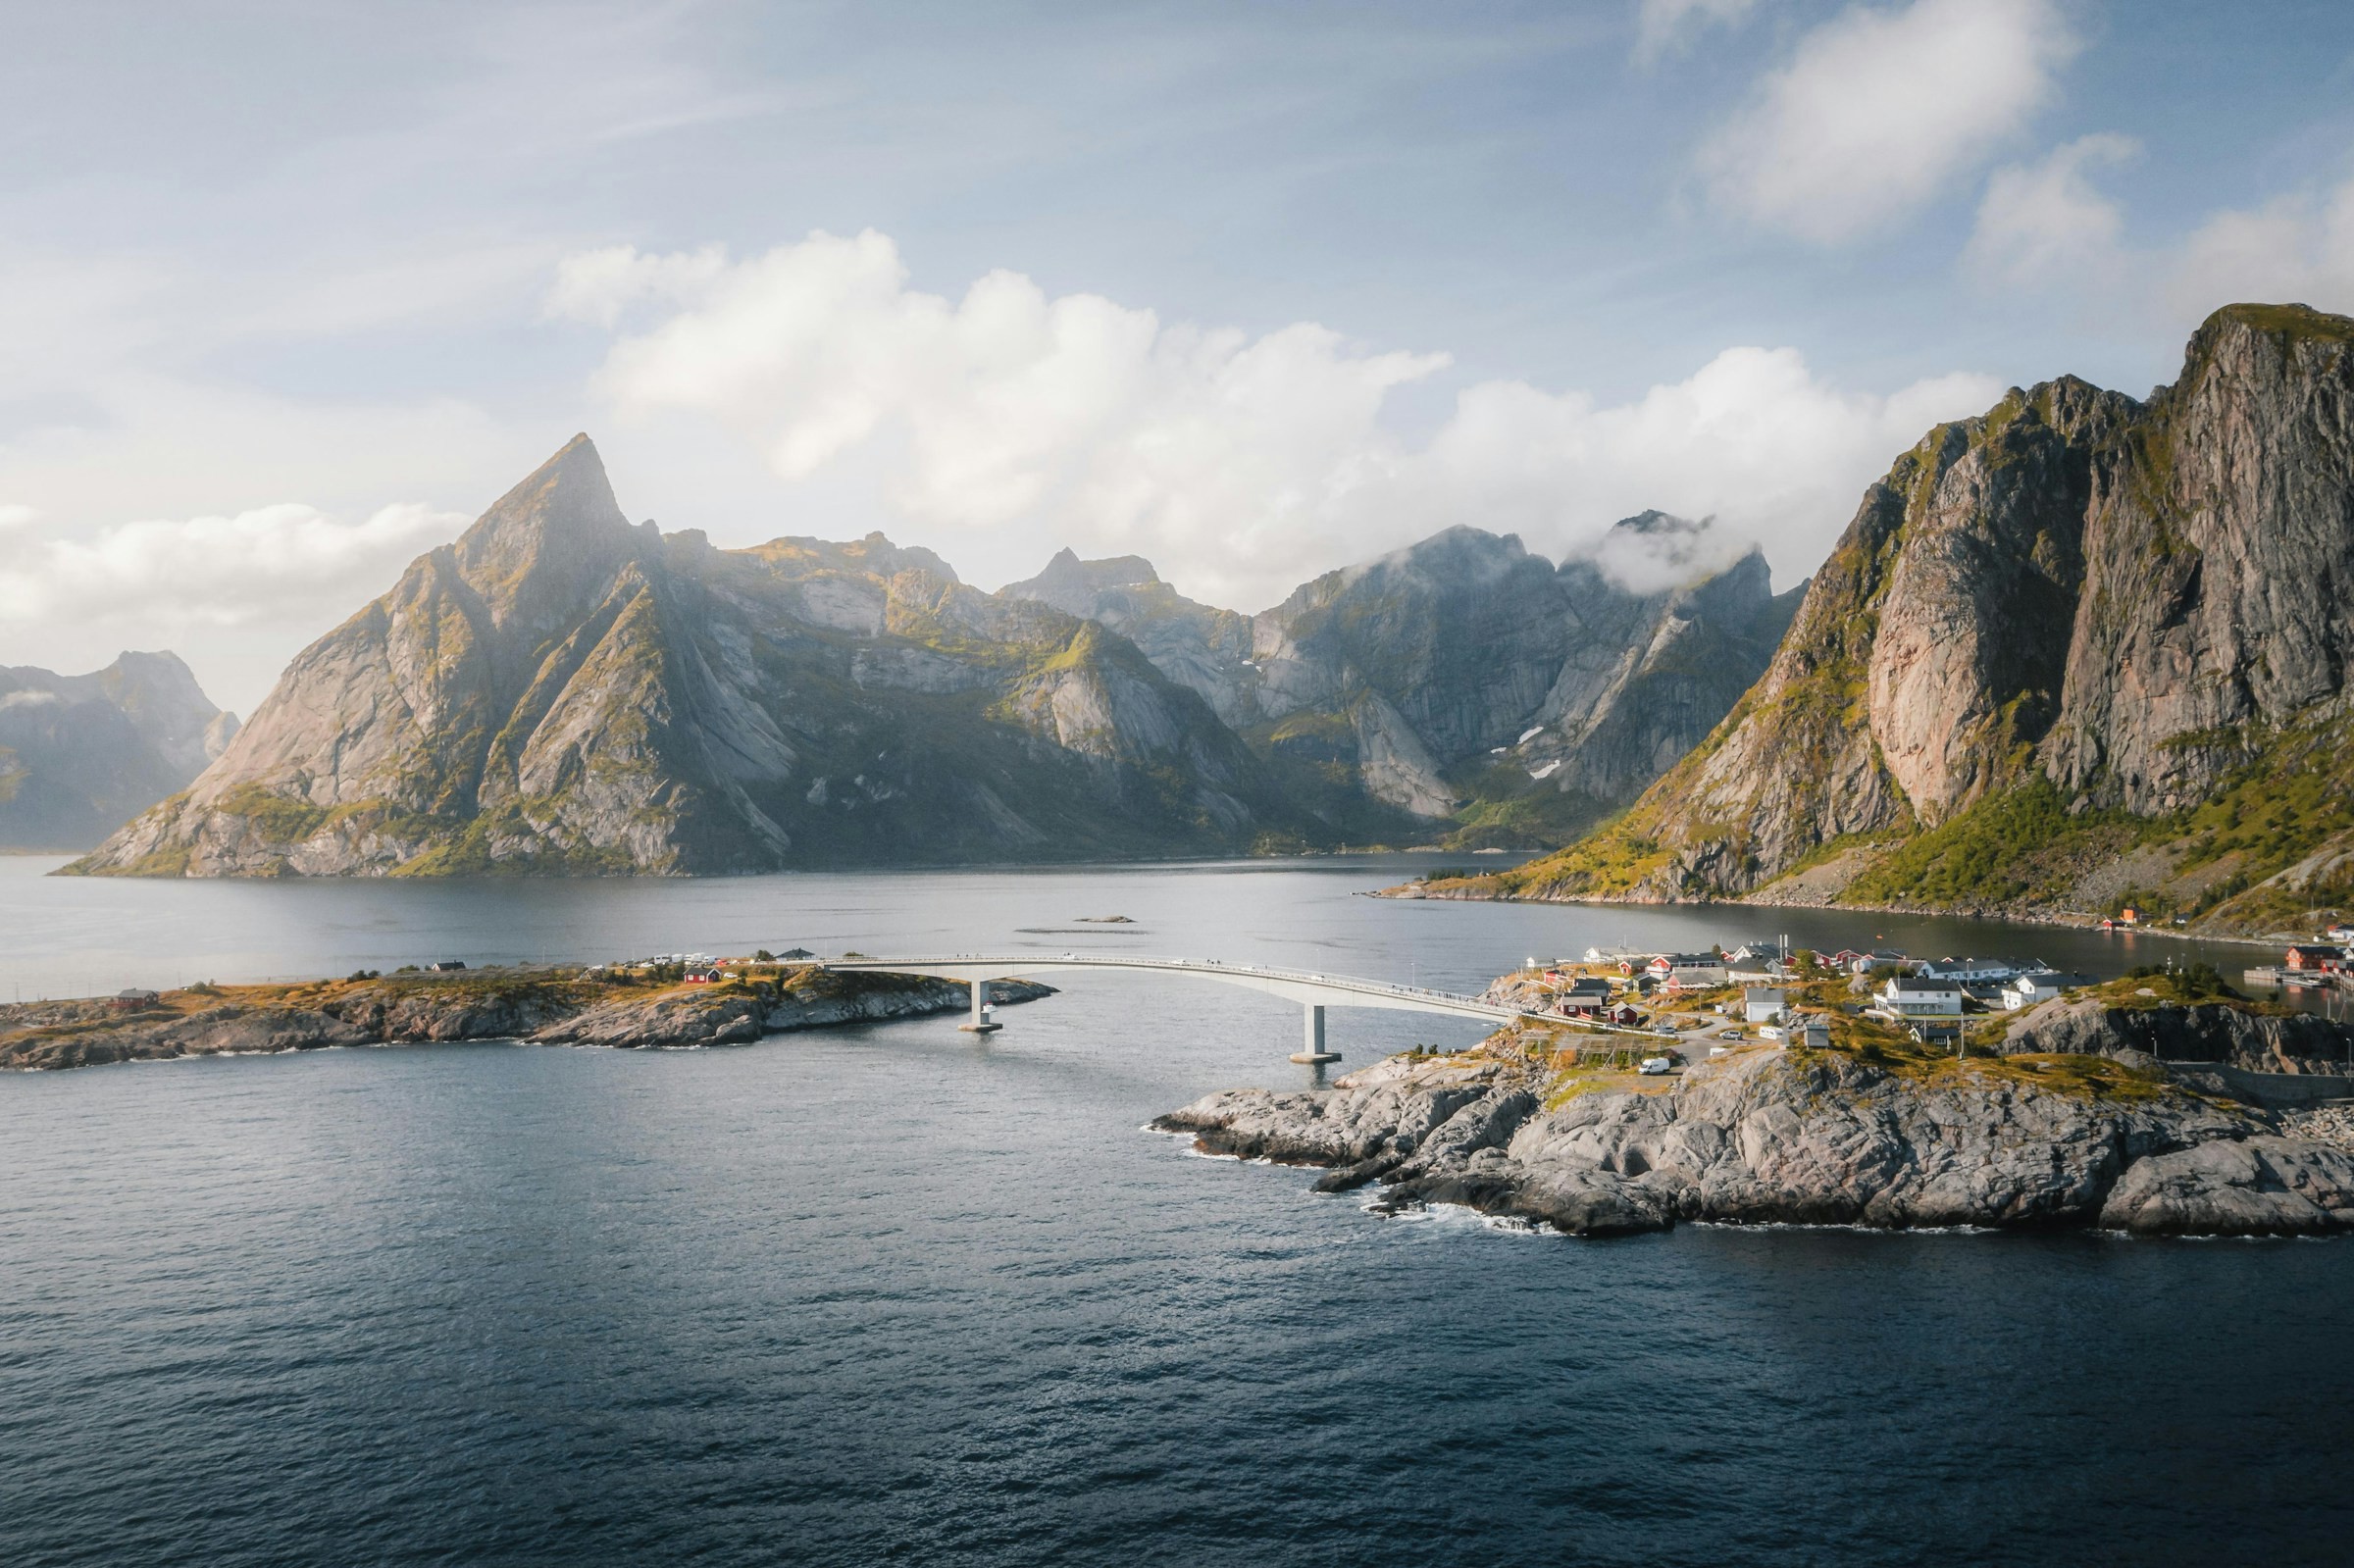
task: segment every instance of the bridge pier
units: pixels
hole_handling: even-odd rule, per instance
[[[985,1035],[998,1031],[1003,1027],[989,1016],[990,1010],[986,1002],[988,981],[976,979],[969,983],[971,997],[971,1017],[969,1022],[958,1027],[961,1031]]]
[[[1325,1007],[1318,1004],[1306,1004],[1304,1037],[1304,1050],[1289,1057],[1293,1062],[1310,1065],[1321,1065],[1340,1061],[1340,1054],[1326,1050],[1325,1020]]]

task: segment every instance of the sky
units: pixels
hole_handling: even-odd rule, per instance
[[[2354,312],[2354,7],[2288,0],[1587,0],[1321,4],[0,4],[0,663],[89,670],[126,647],[177,649],[220,703],[248,713],[290,659],[581,430],[594,436],[626,512],[735,546],[792,533],[927,544],[985,588],[1034,574],[1055,549],[1145,555],[1193,597],[1256,611],[1313,575],[1460,523],[1511,533],[1550,557],[1596,552],[1612,521],[1649,507],[1702,520],[1726,551],[1761,543],[1785,586],[1821,560],[1869,481],[1935,424],[2065,372],[2139,395],[2175,376],[2188,332],[2219,304],[2268,298]]]

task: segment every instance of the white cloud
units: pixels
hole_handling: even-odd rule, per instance
[[[1985,281],[2012,286],[2031,286],[2060,278],[2092,285],[2114,280],[2124,263],[2120,248],[2124,218],[2118,204],[2092,187],[2085,171],[2122,163],[2138,153],[2140,144],[2120,134],[2090,134],[2060,146],[2039,164],[2011,166],[1997,171],[1990,178],[1964,260],[1966,268]]]
[[[24,623],[113,621],[141,624],[235,626],[306,609],[323,598],[346,611],[385,588],[406,562],[427,545],[452,537],[469,520],[415,504],[387,506],[359,523],[342,523],[308,506],[281,503],[228,516],[129,522],[81,533],[61,533],[19,543],[0,567],[0,621]]]
[[[2198,319],[2226,303],[2301,301],[2330,311],[2354,311],[2354,178],[2329,190],[2286,194],[2253,210],[2226,210],[2210,217],[2192,233],[2168,271],[2163,285],[2164,302],[2177,318]]]
[[[1049,298],[1027,278],[999,271],[980,278],[956,301],[912,290],[893,241],[872,231],[847,239],[823,234],[709,273],[680,302],[615,342],[597,380],[601,391],[633,423],[688,414],[731,430],[796,487],[822,484],[838,519],[844,475],[863,476],[876,514],[957,559],[964,543],[1014,542],[1026,557],[1067,542],[1087,554],[1142,550],[1192,593],[1246,608],[1273,602],[1306,577],[1459,523],[1521,532],[1532,547],[1555,552],[1591,550],[1613,520],[1648,507],[1717,520],[1726,537],[1765,539],[1785,571],[1810,569],[1851,514],[1862,486],[1934,422],[1991,404],[2001,386],[1984,377],[1941,377],[1881,398],[1827,386],[1793,349],[1729,348],[1690,378],[1618,406],[1508,381],[1462,387],[1452,414],[1425,442],[1405,440],[1385,418],[1392,389],[1441,373],[1446,355],[1367,351],[1311,323],[1254,335],[1170,324],[1092,294]]]
[[[1757,0],[1642,0],[1638,13],[1637,59],[1648,63],[1686,41],[1691,33],[1711,25],[1732,25],[1743,20],[1754,7]]]
[[[544,313],[551,319],[583,321],[610,329],[625,310],[647,300],[684,298],[716,278],[725,265],[724,251],[714,244],[696,252],[668,255],[645,255],[629,246],[608,247],[565,257],[559,264],[556,281],[548,296]]]
[[[226,516],[143,520],[82,531],[45,520],[18,528],[0,561],[0,636],[17,649],[15,660],[66,671],[99,667],[124,647],[195,649],[199,679],[216,702],[249,713],[290,652],[388,587],[411,557],[462,530],[466,517],[412,504],[385,506],[360,522],[345,523],[306,505],[281,503]]]
[[[1864,486],[1938,421],[1983,410],[2002,393],[1992,377],[1954,375],[1918,381],[1887,397],[1842,392],[1817,377],[1794,348],[1738,347],[1724,350],[1683,382],[1655,386],[1633,402],[1604,406],[1579,393],[1553,394],[1516,382],[1490,382],[1468,388],[1409,479],[1425,517],[1450,509],[1488,528],[1513,531],[1559,553],[1590,553],[1603,544],[1611,522],[1651,507],[1681,517],[1714,518],[1717,559],[1747,541],[1763,542],[1783,573],[1811,571],[1851,517]],[[1629,579],[1646,576],[1631,558],[1604,556]]]
[[[1853,8],[1802,37],[1789,63],[1765,76],[1754,99],[1704,144],[1699,163],[1717,199],[1730,210],[1817,243],[1839,243],[1875,229],[1921,206],[2015,134],[2053,95],[2055,74],[2078,48],[2051,0],[1916,0],[1899,9]]]
[[[9,531],[29,524],[37,519],[40,513],[34,508],[19,504],[0,504],[0,531]]]

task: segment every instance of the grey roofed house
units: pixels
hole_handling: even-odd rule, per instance
[[[795,946],[778,955],[783,960],[806,960],[816,956],[807,949]]]

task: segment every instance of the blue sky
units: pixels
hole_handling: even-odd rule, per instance
[[[580,428],[596,435],[627,510],[729,543],[877,529],[935,548],[985,586],[1030,573],[1056,547],[1146,553],[1197,596],[1255,610],[1311,573],[1459,522],[1516,531],[1547,554],[1587,550],[1612,519],[1648,505],[1715,519],[1727,548],[1760,540],[1785,582],[1813,568],[1870,478],[1936,420],[1980,409],[2004,386],[2069,372],[2138,394],[2173,376],[2186,331],[2215,304],[2257,296],[2354,310],[2354,8],[2284,1],[2221,7],[2107,0],[1597,0],[1589,5],[0,6],[0,661],[86,669],[125,645],[179,647],[224,702],[249,709],[283,662]]]

